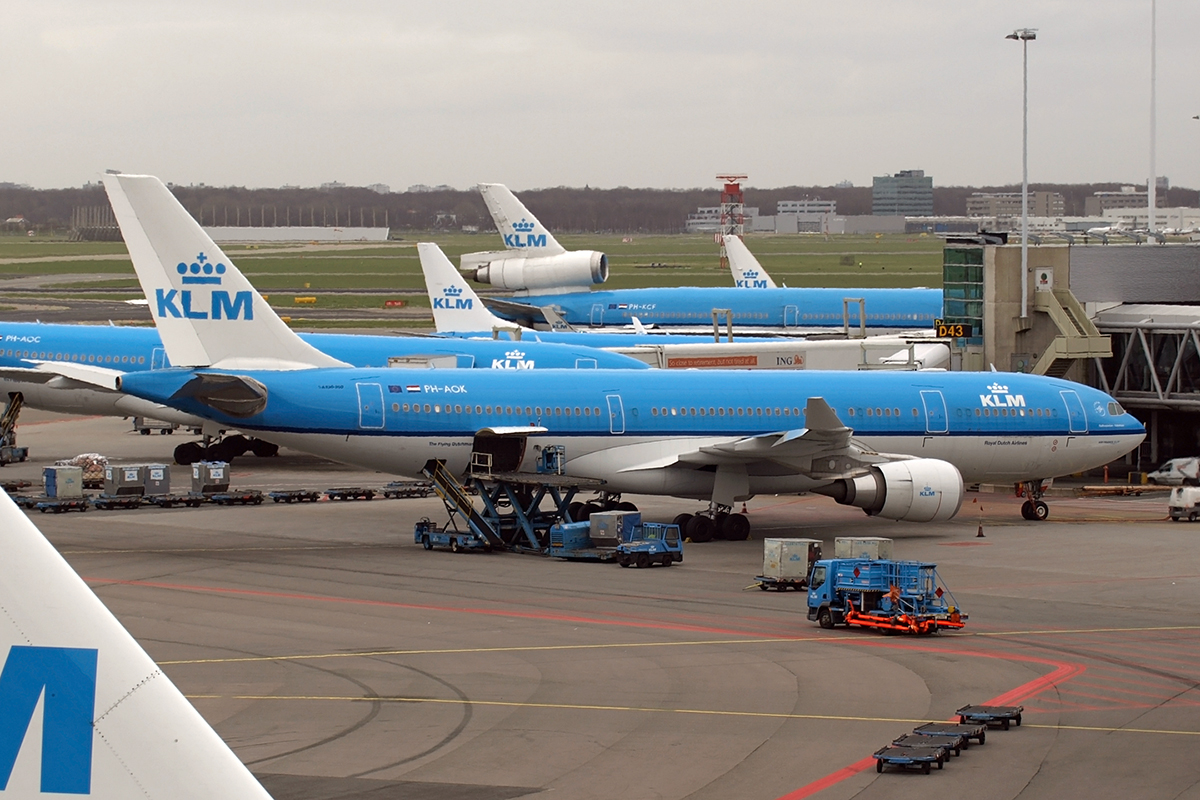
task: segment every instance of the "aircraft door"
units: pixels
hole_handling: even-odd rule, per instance
[[[491,473],[518,472],[525,455],[527,443],[527,436],[499,436],[481,432],[474,437],[472,446],[471,463],[472,472]]]
[[[151,359],[151,369],[153,370],[164,369],[169,367],[164,348],[158,347],[153,349]]]
[[[593,304],[591,309],[590,324],[593,326],[603,326],[604,304]]]
[[[796,305],[788,305],[784,306],[783,325],[785,328],[798,326],[800,317],[799,310]]]
[[[1070,433],[1088,433],[1088,425],[1086,412],[1079,396],[1075,390],[1061,390],[1060,394],[1064,401],[1068,414],[1069,429]]]
[[[625,420],[622,400],[619,395],[607,395],[606,398],[609,414],[610,424],[610,433],[615,434],[623,434],[625,431]]]
[[[943,434],[948,433],[948,417],[944,398],[941,392],[937,390],[921,390],[920,394],[925,411],[926,433],[931,434]]]
[[[384,425],[384,402],[382,385],[373,383],[360,383],[356,385],[359,409],[359,429],[382,429]]]

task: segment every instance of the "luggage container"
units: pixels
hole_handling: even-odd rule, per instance
[[[68,466],[56,465],[43,468],[43,475],[45,496],[51,498],[80,498],[83,494],[83,468],[76,466]]]
[[[144,466],[144,496],[160,496],[170,494],[171,477],[169,467],[164,464],[149,464]]]
[[[635,528],[641,525],[642,521],[641,513],[634,511],[608,511],[606,512],[594,512],[589,517],[589,535],[594,547],[615,547],[623,541],[629,540]]]
[[[119,466],[109,465],[105,467],[103,494],[109,497],[115,497],[131,495],[138,496],[145,494],[145,467],[137,465],[125,465]]]
[[[193,463],[192,484],[192,493],[197,494],[207,494],[225,492],[229,489],[229,462],[217,461],[200,461]]]
[[[769,538],[764,540],[763,577],[778,580],[789,580],[798,581],[806,578],[813,563],[821,558],[821,541],[815,539],[793,538]]]
[[[873,537],[837,537],[835,541],[835,558],[842,559],[861,559],[884,560],[893,559],[893,540],[889,538]]]

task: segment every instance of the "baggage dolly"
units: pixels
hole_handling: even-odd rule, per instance
[[[358,487],[330,488],[323,493],[332,501],[337,500],[341,501],[356,500],[364,500],[368,501],[372,500],[377,490]]]
[[[753,578],[760,590],[764,591],[773,590],[782,592],[791,589],[798,591],[806,591],[808,587],[808,581],[807,577],[790,579],[769,577],[760,575]]]
[[[961,751],[969,745],[968,741],[960,735],[918,734],[909,733],[899,737],[891,742],[896,747],[943,747],[948,755],[951,751],[955,757],[961,755]]]
[[[934,734],[938,735],[955,734],[962,736],[965,740],[976,739],[981,746],[985,743],[987,724],[929,723],[913,729],[913,733],[919,735]]]
[[[259,505],[264,502],[264,497],[260,490],[242,490],[240,491],[230,491],[218,493],[214,493],[209,496],[210,501],[218,505]]]
[[[1008,730],[1011,724],[1021,726],[1023,706],[1007,706],[967,705],[954,712],[958,715],[960,723],[982,723],[986,725],[999,724],[1002,730]]]
[[[942,769],[949,752],[943,747],[908,747],[886,746],[872,754],[876,760],[877,772],[882,773],[885,764],[907,768],[913,767],[920,768],[925,775],[930,774],[932,764],[936,764],[938,769]]]
[[[321,493],[315,491],[305,490],[280,490],[268,492],[268,496],[276,503],[285,503],[290,504],[296,502],[316,502],[321,498]]]
[[[133,509],[140,508],[143,503],[143,496],[139,494],[137,495],[110,495],[102,494],[90,499],[93,507],[100,510],[127,509]]]

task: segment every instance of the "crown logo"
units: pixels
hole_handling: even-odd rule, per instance
[[[179,275],[183,276],[182,284],[220,284],[222,280],[221,276],[228,270],[224,263],[211,264],[210,259],[201,251],[192,263],[178,262],[176,269]]]
[[[457,297],[463,294],[463,289],[459,287],[455,286],[449,286],[444,289],[444,295],[450,297]]]
[[[535,227],[534,223],[528,221],[523,218],[520,222],[513,223],[514,230],[520,233],[527,233],[533,231]]]
[[[505,354],[506,359],[515,360],[520,360],[525,357],[525,353],[519,350],[513,350],[511,351],[507,351]]]
[[[1006,394],[1009,390],[1007,386],[998,383],[994,383],[988,386],[989,391],[995,394]]]
[[[745,278],[750,279],[756,279],[759,277],[759,273],[753,270],[749,270],[744,272]]]

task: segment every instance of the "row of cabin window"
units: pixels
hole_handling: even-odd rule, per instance
[[[1026,417],[1058,417],[1058,410],[1050,408],[1014,408],[974,408],[974,416],[979,417],[997,416]],[[970,416],[970,409],[958,408],[956,416]]]
[[[651,407],[652,416],[788,416],[799,416],[803,413],[800,408],[740,407],[707,407],[679,407]]]
[[[77,354],[50,353],[46,352],[15,350],[10,349],[6,351],[0,350],[0,354],[8,357],[31,358],[46,360],[84,362],[91,363],[102,363],[145,364],[145,356],[100,356],[90,355],[85,357]]]
[[[486,414],[522,414],[522,406],[491,406],[447,404],[392,403],[392,412],[417,413],[450,413],[461,414],[465,413]],[[601,407],[536,407],[524,406],[523,411],[525,416],[587,416],[601,416]]]

